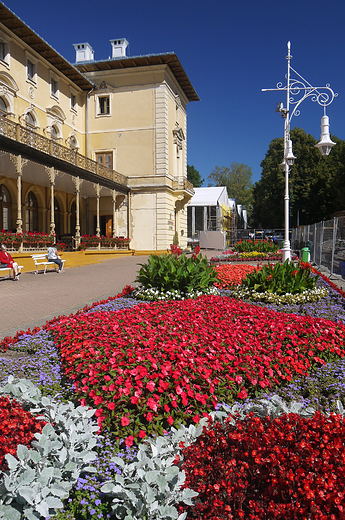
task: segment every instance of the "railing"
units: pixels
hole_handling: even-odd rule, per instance
[[[126,186],[128,185],[128,181],[127,177],[92,160],[77,152],[75,149],[66,147],[53,140],[45,137],[30,129],[12,121],[4,116],[0,115],[0,134],[6,137],[19,142],[47,154],[88,171],[92,173]]]
[[[184,179],[178,179],[173,181],[173,188],[177,190],[181,189],[181,190],[185,189],[189,191],[194,192],[193,184],[189,181],[187,179],[183,178]]]
[[[345,217],[337,217],[332,220],[324,221],[306,226],[301,226],[292,230],[292,236],[291,245],[294,250],[300,250],[305,247],[309,248],[311,261],[320,266],[327,267],[331,273],[345,275]]]

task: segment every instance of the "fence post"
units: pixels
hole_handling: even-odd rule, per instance
[[[322,221],[322,230],[320,240],[320,260],[319,264],[321,267],[322,263],[322,251],[323,247],[324,231],[324,221]]]
[[[332,249],[331,268],[331,274],[333,274],[334,262],[334,257],[336,241],[337,232],[338,224],[338,217],[335,217],[333,223],[333,234]]]
[[[316,263],[315,259],[316,255],[316,234],[317,226],[315,222],[314,227],[314,245],[313,258],[313,262]]]

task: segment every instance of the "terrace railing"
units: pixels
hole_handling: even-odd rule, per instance
[[[127,177],[92,160],[76,151],[75,149],[64,146],[59,143],[54,139],[50,139],[26,127],[12,121],[7,117],[0,115],[0,134],[8,138],[16,141],[22,144],[29,146],[38,151],[45,153],[70,164],[81,168],[87,171],[123,185],[127,187],[128,183]]]

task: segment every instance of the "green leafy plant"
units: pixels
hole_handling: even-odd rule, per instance
[[[201,254],[188,257],[184,254],[180,256],[164,254],[160,256],[150,255],[147,264],[142,264],[136,279],[144,288],[156,288],[161,291],[165,291],[177,290],[186,293],[197,289],[202,291],[213,285],[218,279],[217,275],[213,267],[210,266],[206,257],[203,258]]]
[[[267,292],[279,295],[290,294],[300,294],[307,290],[311,290],[315,289],[316,283],[318,276],[311,277],[311,273],[310,269],[305,269],[298,266],[288,260],[282,264],[278,263],[274,265],[269,264],[264,266],[260,269],[247,274],[246,278],[242,282],[242,286],[258,293],[262,293]]]

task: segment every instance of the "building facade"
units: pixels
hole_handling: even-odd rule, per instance
[[[198,98],[175,53],[135,57],[126,57],[127,40],[111,40],[111,59],[95,62],[93,48],[87,43],[74,44],[76,55],[75,66],[69,63],[4,5],[0,2],[0,151],[0,228],[19,232],[26,231],[55,232],[58,238],[70,235],[79,243],[83,234],[130,237],[131,248],[141,251],[163,251],[169,247],[177,231],[181,247],[187,246],[187,204],[193,194],[193,187],[187,180],[187,103]]]

